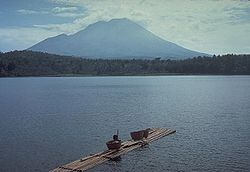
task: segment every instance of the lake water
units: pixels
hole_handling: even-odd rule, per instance
[[[47,171],[56,167],[85,156],[106,149],[105,142],[111,139],[112,135],[119,129],[121,138],[125,140],[129,138],[129,131],[151,127],[160,127],[177,129],[175,134],[162,138],[143,148],[138,149],[123,155],[121,162],[107,162],[88,171],[93,172],[109,171],[116,172],[123,172],[132,171],[136,172],[189,171],[250,171],[250,76],[147,76],[143,77],[67,77],[7,78],[0,78],[0,172],[12,172]]]

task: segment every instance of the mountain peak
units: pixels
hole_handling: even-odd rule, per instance
[[[88,26],[86,27],[88,28],[97,27],[101,27],[105,25],[106,26],[114,27],[115,26],[120,26],[125,27],[125,25],[127,25],[126,27],[128,27],[128,25],[138,25],[137,23],[133,22],[133,21],[126,18],[118,18],[116,19],[112,19],[108,21],[99,21],[95,23],[91,24]]]
[[[168,58],[187,58],[196,56],[205,55],[201,53],[189,50],[175,44],[162,39],[155,35],[136,23],[126,18],[119,18],[106,21],[100,21],[95,23],[88,26],[84,29],[72,35],[68,36],[64,34],[59,35],[55,37],[49,38],[29,48],[29,50],[46,52],[51,53],[62,55],[71,55],[92,58],[153,58],[157,57]]]

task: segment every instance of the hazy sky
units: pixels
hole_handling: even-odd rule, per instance
[[[5,51],[25,49],[42,40],[48,37],[54,36],[62,33],[71,34],[83,29],[90,24],[102,20],[108,21],[113,18],[128,18],[136,22],[155,34],[169,41],[173,42],[190,49],[211,54],[242,53],[250,53],[250,1],[244,0],[143,0],[0,0],[0,51]]]

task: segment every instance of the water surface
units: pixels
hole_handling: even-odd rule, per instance
[[[250,76],[158,76],[148,77],[69,77],[49,78],[43,77],[39,78],[0,78],[0,171],[10,172],[45,171],[92,153],[106,149],[105,142],[110,139],[115,131],[119,128],[122,139],[128,139],[130,131],[151,127],[162,127],[176,129],[177,133],[154,142],[148,146],[133,151],[123,156],[120,162],[108,162],[89,170],[93,172],[106,171],[133,171],[138,172],[142,170],[146,172],[157,171],[249,171],[250,153]]]

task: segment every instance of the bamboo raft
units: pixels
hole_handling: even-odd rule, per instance
[[[118,150],[108,150],[91,155],[80,159],[65,165],[59,167],[55,169],[50,171],[51,172],[80,172],[85,171],[106,161],[111,160],[137,148],[144,146],[144,145],[163,137],[174,133],[177,131],[175,130],[158,128],[154,128],[149,130],[149,134],[148,137],[138,141],[128,140],[123,142],[121,148]]]

